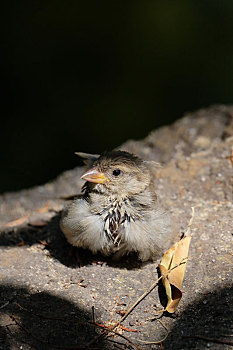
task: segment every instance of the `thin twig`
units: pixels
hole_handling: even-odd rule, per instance
[[[122,334],[119,333],[119,332],[112,330],[110,332],[109,328],[110,330],[110,326],[103,325],[96,323],[95,324],[96,326],[102,328],[108,329],[110,333],[116,334],[116,335],[121,337],[126,340],[138,350],[141,350],[139,346],[132,341],[127,337]],[[107,335],[110,336],[111,336],[111,334]],[[106,338],[107,340],[109,339],[107,338]]]
[[[9,303],[9,301],[7,301],[7,302],[0,306],[0,309],[2,309],[8,305]]]
[[[111,333],[113,333],[118,336],[124,339],[138,350],[141,350],[141,348],[131,340],[127,337],[124,335],[119,333],[119,332],[112,330],[111,329]],[[108,339],[107,337],[106,340]]]
[[[125,350],[123,348],[116,344],[114,344],[114,348],[115,347],[121,350]]]
[[[156,320],[160,322],[162,326],[166,329],[166,334],[161,340],[155,341],[145,341],[138,339],[136,339],[140,342],[141,342],[146,345],[153,344],[158,345],[165,341],[167,338],[169,334],[169,330],[168,329],[161,320],[157,319]]]

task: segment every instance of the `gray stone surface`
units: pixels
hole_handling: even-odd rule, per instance
[[[108,325],[120,318],[120,314],[138,298],[158,277],[156,269],[159,261],[142,265],[138,263],[135,256],[129,257],[116,264],[99,256],[93,256],[88,252],[79,252],[83,265],[79,267],[75,255],[61,233],[58,224],[60,212],[67,201],[63,198],[79,193],[82,183],[80,176],[84,168],[76,168],[62,174],[54,181],[32,189],[1,195],[0,202],[0,349],[44,349],[59,348],[63,349],[78,348],[86,344],[94,337],[98,330],[84,323],[92,319],[92,310],[94,306],[96,322]],[[195,215],[192,228],[193,237],[191,242],[189,259],[183,285],[183,296],[175,315],[164,315],[161,319],[169,331],[168,338],[163,343],[163,349],[231,349],[230,345],[194,338],[188,338],[184,336],[198,335],[233,343],[233,292],[232,288],[233,240],[233,107],[215,106],[187,115],[173,124],[151,132],[146,139],[139,141],[129,141],[119,148],[135,153],[147,160],[156,160],[163,166],[153,172],[157,190],[161,203],[170,212],[178,237],[188,224],[191,214],[191,207],[195,205]],[[143,345],[138,339],[152,341],[162,339],[166,332],[162,325],[156,320],[151,321],[162,307],[157,287],[137,307],[123,323],[124,327],[137,330],[137,333],[116,329],[144,349],[161,349],[160,345]],[[121,345],[104,340],[93,346],[105,349],[125,348]],[[114,341],[126,343],[124,339],[115,336]],[[12,314],[22,327],[16,326]]]

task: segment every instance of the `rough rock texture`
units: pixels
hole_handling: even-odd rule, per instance
[[[157,278],[157,262],[140,265],[133,255],[116,264],[99,256],[93,256],[88,252],[81,252],[83,266],[79,267],[73,253],[58,227],[59,213],[65,203],[64,197],[68,197],[79,193],[82,183],[80,176],[84,168],[77,168],[64,173],[53,182],[35,188],[14,193],[3,194],[0,198],[0,224],[1,228],[0,241],[0,349],[77,349],[89,342],[100,331],[84,323],[93,319],[93,308],[96,323],[108,324],[121,318],[120,314],[138,298]],[[233,292],[232,288],[233,238],[233,107],[217,106],[187,115],[173,124],[154,131],[143,141],[128,141],[120,148],[137,154],[145,159],[158,161],[164,166],[154,172],[154,176],[158,194],[163,205],[170,213],[177,231],[177,238],[185,230],[191,215],[191,207],[195,205],[195,215],[192,228],[193,235],[183,288],[184,293],[177,311],[173,316],[165,315],[160,319],[170,332],[163,344],[164,349],[230,349],[233,342]],[[124,327],[136,330],[139,332],[125,332],[121,328],[116,329],[144,349],[161,349],[160,345],[145,345],[138,340],[156,341],[162,339],[166,332],[163,326],[155,319],[156,311],[162,308],[156,287],[136,308],[123,323]],[[135,348],[121,337],[110,338],[117,343],[106,340],[92,346],[101,349],[124,349],[123,343],[127,344],[129,350]],[[198,335],[212,339],[208,340],[185,337]],[[214,342],[214,340],[223,340],[222,344]]]

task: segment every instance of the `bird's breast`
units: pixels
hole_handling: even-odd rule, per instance
[[[131,214],[130,213],[127,207],[127,203],[124,201],[114,201],[102,211],[101,215],[104,221],[104,234],[106,235],[110,242],[117,246],[124,240],[124,234],[122,233],[125,231],[119,228],[124,228],[127,224],[129,222],[134,219],[133,215]]]

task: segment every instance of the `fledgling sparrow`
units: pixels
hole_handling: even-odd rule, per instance
[[[61,217],[60,226],[68,241],[74,246],[90,249],[94,253],[100,252],[106,256],[113,255],[118,258],[130,252],[137,252],[140,260],[144,261],[158,258],[161,254],[169,245],[172,235],[167,215],[161,210],[158,203],[150,170],[149,163],[142,160],[136,156],[127,152],[121,151],[114,151],[110,152],[106,152],[100,155],[91,155],[83,153],[76,153],[84,159],[89,168],[80,178],[86,181],[82,189],[83,194],[79,196],[64,209]]]

